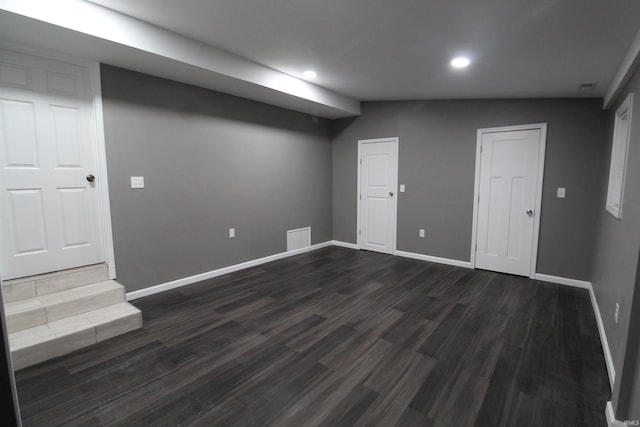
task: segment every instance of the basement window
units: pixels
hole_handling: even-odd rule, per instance
[[[615,116],[612,148],[609,179],[606,206],[606,210],[618,219],[621,219],[627,159],[630,134],[631,112],[632,108],[633,94],[630,93],[617,110]]]

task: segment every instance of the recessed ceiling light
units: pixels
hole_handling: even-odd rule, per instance
[[[305,78],[311,79],[315,79],[317,77],[317,73],[313,70],[305,70],[303,74]]]
[[[469,58],[463,57],[455,57],[451,62],[451,66],[455,68],[463,68],[467,67],[470,63],[471,62]]]

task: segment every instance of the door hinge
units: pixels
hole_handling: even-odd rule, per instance
[[[477,242],[475,245],[475,250],[477,253]]]
[[[361,235],[361,230],[360,228],[358,234]]]
[[[362,200],[362,196],[360,193],[359,198],[361,200]]]
[[[483,151],[483,144],[481,144],[480,149],[481,154]]]
[[[360,158],[360,163],[362,166],[362,158]]]
[[[480,200],[480,197],[478,194],[477,200],[478,204]]]

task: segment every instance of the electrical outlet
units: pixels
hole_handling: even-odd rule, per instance
[[[229,238],[235,238],[235,228],[229,228]]]
[[[619,303],[616,303],[614,319],[616,324],[617,322],[618,324],[619,314],[620,307]]]
[[[425,236],[425,231],[424,229],[420,229],[419,232],[419,236],[420,238],[424,238]]]

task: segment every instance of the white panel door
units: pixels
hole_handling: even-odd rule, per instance
[[[476,267],[489,270],[525,276],[530,275],[534,235],[536,196],[538,177],[538,167],[541,139],[541,129],[486,133],[482,135],[477,233]]]
[[[397,140],[381,142],[372,142],[360,141],[360,190],[359,194],[360,212],[359,246],[362,249],[391,254],[395,251],[396,225],[396,202],[397,168],[398,147]]]
[[[99,200],[96,185],[88,181],[87,177],[96,173],[96,156],[92,128],[92,106],[90,98],[88,70],[84,67],[6,51],[0,49],[0,157],[1,167],[0,228],[2,235],[0,266],[4,280],[96,263],[104,261],[104,250],[99,218]]]

